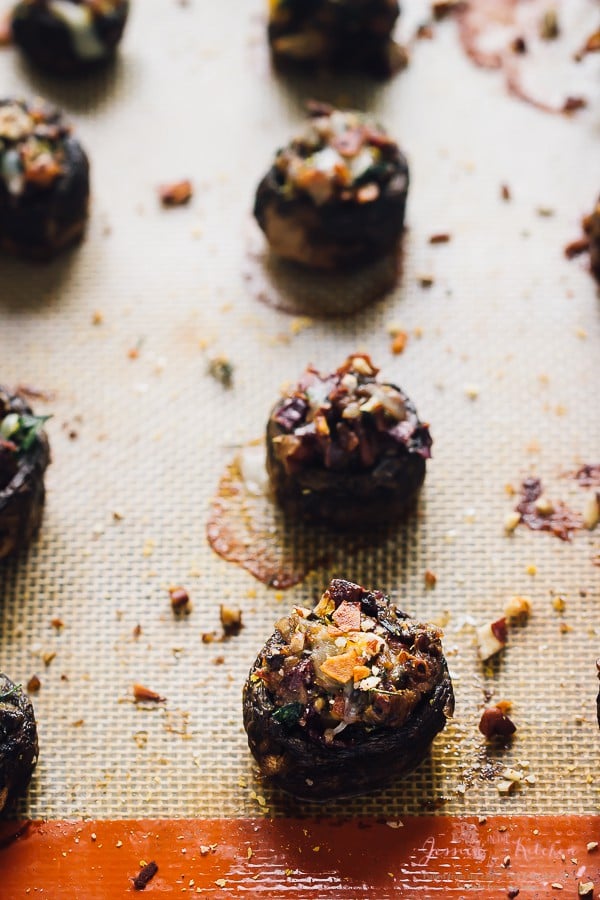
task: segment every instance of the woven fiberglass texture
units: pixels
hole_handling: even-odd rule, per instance
[[[581,510],[588,494],[562,475],[584,462],[600,462],[599,382],[600,312],[598,292],[583,259],[568,263],[562,252],[600,190],[599,106],[571,118],[544,114],[508,96],[497,73],[478,71],[462,54],[451,21],[416,46],[409,69],[385,85],[327,79],[286,81],[269,70],[262,3],[146,0],[134,6],[117,66],[98,77],[67,84],[35,74],[10,47],[1,50],[0,71],[4,94],[43,94],[67,109],[93,161],[93,205],[88,237],[80,248],[50,265],[35,266],[2,258],[0,281],[0,382],[40,387],[54,397],[33,403],[37,411],[54,413],[48,427],[53,453],[44,526],[27,556],[0,566],[0,668],[23,685],[37,672],[43,686],[34,697],[42,751],[27,802],[18,811],[36,817],[203,817],[326,812],[336,814],[595,812],[600,806],[600,740],[595,719],[595,658],[600,652],[598,621],[600,531],[576,533],[571,543],[520,528],[508,538],[502,524],[516,501],[505,490],[531,473],[542,477],[550,495]],[[417,772],[371,796],[311,808],[275,794],[257,777],[241,725],[241,690],[245,675],[277,618],[294,603],[309,603],[333,574],[384,589],[412,614],[442,623],[457,698],[456,715]],[[417,515],[385,543],[348,552],[344,537],[304,583],[280,594],[213,554],[204,536],[210,500],[236,446],[259,437],[282,384],[297,377],[309,361],[328,371],[355,349],[368,350],[386,378],[404,387],[431,426],[435,448]],[[296,318],[260,302],[260,263],[247,254],[256,238],[250,216],[253,192],[273,152],[298,127],[306,95],[368,109],[399,139],[411,163],[411,179],[402,277],[391,295],[355,315],[328,320]],[[511,630],[507,650],[489,667],[478,661],[473,624],[497,620],[509,597],[529,595],[534,609],[528,625]],[[518,731],[511,748],[485,751],[477,726],[486,696],[510,701]],[[162,210],[156,185],[186,177],[193,179],[196,195],[186,208]],[[224,643],[202,643],[202,633],[220,633],[219,602],[243,609],[244,630]],[[531,778],[507,797],[500,794],[493,762],[514,767]],[[168,585],[184,584],[194,601],[192,614],[180,620],[170,612]],[[208,361],[225,354],[234,365],[234,385],[229,391],[207,374]],[[131,702],[134,681],[158,691],[168,702],[148,709]],[[388,327],[394,323],[409,334],[403,354],[392,355]],[[311,532],[304,530],[295,554],[311,554]],[[436,231],[452,234],[443,246],[427,242]],[[427,568],[438,577],[434,590],[424,587]],[[502,183],[510,185],[512,201],[501,200]],[[566,601],[561,613],[551,603],[556,594]],[[434,276],[431,288],[421,286],[421,275]]]

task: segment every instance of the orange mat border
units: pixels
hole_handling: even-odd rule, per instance
[[[578,897],[578,883],[592,881],[600,894],[600,850],[588,849],[588,844],[600,838],[600,820],[593,816],[493,817],[483,822],[475,817],[414,817],[396,821],[305,819],[247,819],[0,823],[0,896],[5,900],[34,896],[50,898],[116,898],[134,894],[133,881],[142,864],[155,860],[159,870],[143,892],[149,895],[162,893],[195,895],[265,897],[275,900],[302,896],[344,898],[453,897],[518,898]]]

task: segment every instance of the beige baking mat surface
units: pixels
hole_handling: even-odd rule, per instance
[[[32,384],[56,395],[35,409],[55,414],[48,427],[53,451],[44,528],[27,558],[0,566],[0,668],[20,683],[37,673],[43,685],[34,699],[40,734],[41,757],[24,812],[35,817],[239,816],[319,811],[273,795],[256,777],[241,723],[241,689],[246,672],[277,618],[293,603],[308,603],[333,574],[387,590],[410,612],[445,622],[445,641],[457,696],[455,721],[435,741],[430,759],[411,776],[372,796],[326,805],[327,813],[399,815],[437,809],[444,813],[592,813],[600,807],[600,739],[595,721],[595,658],[599,653],[600,533],[578,532],[570,544],[522,529],[505,538],[502,522],[514,503],[504,489],[532,472],[542,476],[551,495],[582,509],[586,493],[559,474],[584,462],[600,462],[600,299],[582,260],[568,263],[562,252],[600,189],[599,105],[571,120],[542,114],[506,95],[499,74],[477,71],[461,53],[452,22],[416,46],[411,67],[386,86],[309,80],[291,85],[271,75],[264,45],[261,3],[147,0],[135,4],[117,68],[108,76],[67,86],[31,73],[8,47],[0,52],[3,94],[43,93],[69,111],[93,162],[93,209],[88,238],[79,250],[49,266],[32,267],[4,258],[0,264],[0,382]],[[281,596],[213,554],[204,537],[210,499],[236,445],[260,436],[281,383],[298,376],[309,360],[328,371],[355,349],[367,349],[386,375],[406,389],[431,427],[435,444],[417,519],[398,529],[397,539],[346,557],[343,537],[332,551],[332,562]],[[273,152],[296,128],[306,94],[368,108],[398,137],[409,157],[412,172],[403,278],[391,296],[352,318],[325,321],[296,319],[261,304],[252,282],[245,279],[252,193]],[[476,729],[486,690],[511,701],[518,733],[511,749],[490,756],[534,777],[508,798],[481,776],[484,742]],[[534,612],[528,626],[511,631],[509,648],[491,669],[478,662],[472,625],[497,618],[513,594],[530,595]],[[203,644],[202,632],[219,632],[219,602],[242,607],[245,629],[226,643]],[[186,209],[159,209],[157,184],[192,177],[197,193]],[[225,353],[236,367],[229,392],[206,373],[208,358]],[[189,618],[172,617],[167,585],[185,584],[195,605]],[[131,701],[134,681],[167,697],[165,707],[140,710]],[[392,356],[387,326],[394,321],[410,334],[404,354]],[[451,243],[431,247],[427,237],[436,232],[451,232]],[[438,575],[435,590],[423,586],[426,568]],[[552,606],[552,591],[566,599],[562,615]],[[511,186],[512,202],[500,200],[501,183]],[[435,284],[424,290],[418,278],[431,273]],[[600,77],[590,64],[598,99]]]

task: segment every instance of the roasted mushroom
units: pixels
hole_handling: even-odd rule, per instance
[[[21,100],[0,99],[0,248],[12,253],[32,258],[47,259],[80,240],[85,230],[89,196],[89,163],[86,155],[60,111],[38,101],[29,104]]]
[[[406,63],[406,54],[391,38],[400,9],[397,0],[270,0],[268,35],[273,61],[278,67],[311,70],[322,68],[336,70],[365,72],[377,78],[386,78]]]
[[[395,142],[375,123],[359,112],[336,110],[322,104],[314,104],[308,108],[312,114],[303,133],[276,154],[273,164],[258,186],[255,201],[254,214],[268,241],[271,251],[281,257],[313,268],[331,270],[364,264],[396,251],[403,230],[409,178],[407,161]]]
[[[26,790],[38,758],[38,742],[36,724],[32,705],[23,691],[4,674],[0,674],[0,813],[11,805],[14,800]]]
[[[50,460],[48,440],[42,427],[48,416],[35,416],[30,408],[20,396],[11,394],[7,389],[0,386],[0,560],[25,548],[38,530],[42,517],[45,497],[44,474]]]
[[[432,441],[427,425],[420,422],[414,404],[399,387],[377,380],[378,370],[366,354],[354,354],[333,374],[323,375],[309,366],[298,384],[288,390],[272,410],[267,427],[267,468],[275,498],[289,516],[320,520],[339,528],[360,528],[385,524],[404,515],[411,509],[424,479]]]
[[[590,263],[592,272],[600,283],[600,197],[592,213],[584,218],[584,229],[589,241]]]
[[[80,74],[105,63],[112,58],[121,39],[129,11],[129,0],[19,0],[12,12],[12,31],[15,42],[33,63],[48,71],[63,75]]]
[[[452,686],[441,644],[441,631],[432,625],[419,623],[402,612],[380,591],[369,591],[351,582],[334,579],[314,609],[295,607],[290,615],[281,619],[253,665],[244,688],[243,713],[250,748],[263,773],[278,786],[303,799],[321,800],[369,791],[417,766],[453,711],[454,701]]]

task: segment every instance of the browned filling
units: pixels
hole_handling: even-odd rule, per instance
[[[334,471],[356,471],[369,470],[388,452],[406,448],[426,459],[430,456],[431,439],[427,426],[420,423],[413,406],[401,389],[377,381],[378,370],[366,354],[353,355],[334,373],[324,376],[310,366],[296,388],[288,393],[276,409],[272,418],[283,433],[273,437],[273,452],[289,474],[310,466],[319,465]]]
[[[397,145],[379,126],[358,112],[337,110],[319,104],[312,107],[313,116],[308,122],[304,132],[292,141],[290,145],[277,153],[274,164],[281,194],[288,200],[300,195],[308,195],[318,207],[332,200],[365,203],[376,201],[385,186],[398,171],[399,151]]]
[[[273,718],[289,727],[298,725],[327,743],[351,738],[353,725],[359,725],[368,730],[375,727],[397,728],[403,725],[423,699],[432,693],[443,677],[444,669],[440,629],[404,618],[381,592],[366,592],[356,585],[341,581],[333,581],[313,611],[300,606],[277,623],[275,637],[258,668],[251,677],[264,683],[275,707]]]
[[[0,103],[0,182],[11,196],[20,196],[27,190],[43,190],[51,188],[64,171],[65,156],[63,142],[70,133],[70,129],[59,112],[42,104],[29,105],[21,101],[7,100]]]

